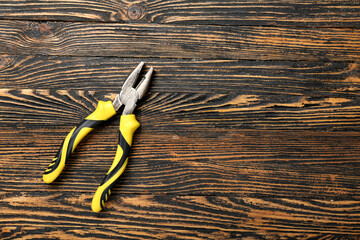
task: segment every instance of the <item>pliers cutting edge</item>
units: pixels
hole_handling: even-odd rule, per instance
[[[72,129],[63,142],[57,154],[43,174],[43,181],[46,183],[52,183],[60,174],[64,168],[66,162],[76,147],[84,137],[96,127],[113,116],[118,112],[122,105],[125,105],[120,119],[119,136],[119,141],[114,161],[113,162],[103,181],[98,188],[93,198],[91,207],[94,212],[99,212],[104,206],[104,204],[111,192],[110,190],[123,172],[128,162],[128,156],[132,142],[133,134],[140,125],[133,113],[136,106],[136,102],[142,98],[147,91],[153,71],[152,67],[148,72],[135,89],[133,87],[145,62],[141,62],[133,71],[124,83],[121,92],[117,94],[113,102],[109,101],[99,101],[95,111],[88,116],[76,127]]]

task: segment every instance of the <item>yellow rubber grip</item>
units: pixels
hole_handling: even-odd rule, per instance
[[[106,120],[117,114],[113,106],[111,101],[103,102],[105,101],[99,101],[97,107],[93,113],[88,116],[76,127],[72,129],[65,139],[62,145],[57,154],[49,166],[45,171],[43,175],[43,181],[46,183],[52,183],[60,174],[64,168],[67,160],[80,142],[83,138],[97,126]]]
[[[128,160],[129,151],[132,144],[133,135],[136,130],[140,125],[136,118],[134,114],[128,115],[122,115],[120,119],[119,136],[119,143],[117,147],[117,151],[113,162],[103,181],[98,188],[93,198],[91,207],[94,212],[99,212],[103,208],[106,201],[107,201],[111,191],[110,191],[116,181],[124,171],[126,167]]]
[[[95,111],[85,118],[87,120],[93,120],[98,121],[100,120],[105,121],[107,120],[116,114],[116,112],[111,101],[99,101]]]

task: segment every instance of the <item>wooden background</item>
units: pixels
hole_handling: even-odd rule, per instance
[[[72,0],[38,1],[0,0],[0,239],[296,239],[360,239],[360,73],[360,2],[356,0],[341,1],[231,0],[172,1]],[[51,161],[69,130],[95,109],[98,100],[113,99],[129,72],[141,61],[146,61],[146,69],[154,66],[155,72],[149,93],[135,111],[142,126],[136,133],[128,167],[113,191],[105,210],[96,215],[90,208],[92,196],[111,164],[115,153],[119,118],[115,118],[103,127],[93,131],[78,147],[58,180],[52,186],[42,183],[42,173]]]

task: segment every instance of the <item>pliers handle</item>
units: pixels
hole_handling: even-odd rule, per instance
[[[93,113],[88,116],[77,126],[72,129],[68,134],[64,140],[57,154],[53,159],[51,163],[45,171],[43,175],[43,181],[46,183],[52,183],[60,174],[63,170],[66,162],[69,158],[71,154],[84,137],[89,133],[96,127],[104,122],[116,114],[111,101],[103,102],[105,101],[99,101],[97,107]]]
[[[140,125],[140,124],[136,119],[134,114],[130,114],[128,115],[122,115],[120,119],[119,134],[119,139],[116,154],[114,160],[103,181],[97,189],[93,198],[91,207],[94,212],[98,212],[104,207],[104,203],[108,200],[108,197],[111,193],[111,189],[117,180],[124,171],[127,165],[128,161],[128,156],[132,145],[133,135],[136,130]]]

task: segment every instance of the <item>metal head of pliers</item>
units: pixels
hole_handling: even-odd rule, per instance
[[[131,114],[134,110],[136,106],[136,102],[142,98],[145,94],[148,88],[153,71],[152,66],[145,76],[140,82],[136,88],[134,88],[135,83],[139,75],[144,64],[142,61],[133,71],[126,80],[123,85],[121,92],[117,94],[113,102],[113,107],[117,112],[123,104],[125,106],[122,115],[127,115]]]

